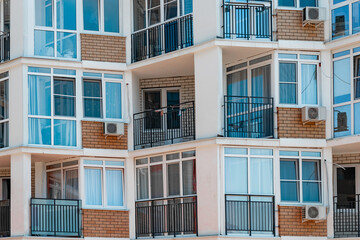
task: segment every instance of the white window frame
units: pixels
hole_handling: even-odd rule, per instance
[[[194,161],[196,166],[196,149],[187,149],[180,152],[169,152],[168,153],[152,155],[144,157],[140,157],[135,159],[135,174],[136,176],[136,170],[142,168],[148,168],[148,194],[149,198],[145,199],[137,199],[136,195],[136,201],[142,202],[152,200],[172,198],[183,197],[190,197],[197,196],[197,194],[185,195],[183,193],[183,180],[182,163],[188,161]],[[151,172],[150,167],[156,165],[162,165],[163,185],[162,187],[163,191],[163,197],[159,198],[152,198],[151,193]],[[179,164],[179,168],[180,194],[178,195],[173,195],[169,196],[168,183],[168,170],[167,166],[173,164],[177,163]],[[182,158],[182,153],[191,151],[195,151],[195,156],[190,157],[186,158]],[[166,160],[166,155],[176,154],[177,153],[179,154],[179,159],[170,160]],[[150,157],[157,157],[162,155],[162,161],[157,162],[153,163],[150,163]],[[147,164],[141,164],[137,165],[136,160],[144,159],[147,158]],[[135,179],[136,187],[138,184]],[[137,193],[137,188],[136,191]]]
[[[277,61],[276,62],[278,75],[276,79],[276,88],[278,89],[277,94],[278,101],[278,106],[283,107],[293,107],[314,106],[320,106],[321,101],[320,80],[320,69],[319,65],[321,61],[320,60],[320,52],[294,52],[284,51],[280,51],[276,53],[277,57]],[[296,104],[280,103],[280,63],[296,63],[297,75],[296,74],[297,95]],[[317,82],[317,104],[306,104],[302,103],[302,78],[301,65],[303,64],[312,64],[317,66],[316,78]],[[300,55],[317,55],[319,60],[300,59]],[[297,59],[281,58],[280,59],[279,54],[297,54]],[[288,84],[288,82],[285,83]]]
[[[179,91],[179,101],[180,105],[182,103],[181,100],[182,100],[181,95],[181,87],[167,87],[163,88],[148,88],[140,90],[142,91],[142,107],[142,108],[144,111],[150,109],[145,109],[145,93],[148,92],[153,92],[160,91],[160,100],[161,106],[159,107],[163,108],[167,106],[167,92],[170,91]]]
[[[86,209],[99,209],[120,210],[126,210],[126,188],[125,190],[126,185],[125,180],[126,180],[125,173],[125,159],[115,159],[93,158],[80,158],[81,166],[81,172],[82,170],[81,177],[81,187],[83,190],[82,198],[83,200],[83,207]],[[123,187],[122,185],[123,195],[123,206],[108,206],[107,203],[106,177],[106,169],[110,169],[122,171],[122,179]],[[100,169],[101,171],[102,205],[86,205],[85,180],[85,169]],[[113,166],[104,164],[106,161],[123,163],[123,166]],[[102,161],[102,165],[90,164],[86,164],[85,162],[86,160],[95,161]]]
[[[335,165],[333,169],[334,182],[333,187],[333,192],[334,196],[336,196],[338,195],[337,190],[337,169],[344,167],[345,168],[350,168],[354,167],[355,169],[355,194],[360,194],[360,165],[358,164],[341,164],[341,166],[339,166]]]
[[[299,9],[303,9],[303,7],[300,7],[300,0],[294,0],[295,2],[295,6],[280,6],[279,4],[279,0],[277,0],[276,5],[278,9],[292,9],[290,10]],[[315,0],[317,1],[316,3],[316,7],[319,7],[319,1],[322,1],[320,0]]]
[[[346,0],[342,2],[335,4],[333,4],[333,0],[330,0],[330,36],[331,34],[330,39],[333,41],[340,39],[342,39],[350,36],[354,34],[352,30],[353,30],[352,25],[353,25],[352,18],[353,15],[351,14],[353,13],[352,8],[352,4],[360,1],[358,0]],[[349,34],[341,37],[335,38],[337,39],[332,39],[332,12],[333,10],[341,7],[345,6],[348,5],[349,11],[349,30]],[[356,33],[357,34],[360,32]]]
[[[299,201],[282,201],[281,198],[281,169],[279,169],[279,174],[280,185],[279,194],[280,198],[279,199],[281,204],[288,205],[294,205],[298,204],[309,205],[323,205],[324,201],[324,191],[325,193],[324,184],[324,174],[323,153],[321,150],[311,149],[305,150],[283,149],[279,149],[279,168],[280,168],[281,161],[292,160],[297,161],[298,173],[298,179],[294,180],[288,180],[284,179],[284,181],[294,181],[298,182],[298,195]],[[315,182],[320,184],[320,193],[319,191],[320,202],[303,202],[303,182]],[[320,168],[320,180],[302,180],[302,165],[303,161],[318,161],[318,165]],[[321,157],[312,157],[302,156],[302,152],[317,152],[321,154]],[[298,152],[300,156],[286,156],[280,155],[280,151]]]
[[[8,123],[7,135],[7,140],[8,146],[4,146],[3,148],[5,148],[9,147],[10,134],[9,132],[10,128],[9,124],[10,106],[9,101],[10,103],[10,72],[8,72],[7,71],[7,76],[3,78],[0,79],[0,82],[8,81],[8,93],[7,91],[8,96],[6,97],[8,97],[7,102],[8,100],[7,107],[8,117],[6,119],[0,120],[0,124],[7,123]],[[1,73],[4,74],[6,73],[6,72]]]

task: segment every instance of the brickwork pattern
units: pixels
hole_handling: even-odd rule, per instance
[[[333,162],[339,164],[353,164],[360,163],[360,153],[349,153],[345,154],[334,154],[333,157]]]
[[[36,168],[32,167],[31,172],[31,195],[34,199],[35,195],[35,169]],[[0,178],[9,178],[11,177],[11,173],[10,168],[0,168]]]
[[[276,9],[276,16],[277,40],[296,40],[319,41],[324,41],[324,28],[323,24],[317,27],[309,25],[303,26],[302,17],[302,10],[284,10]]]
[[[82,138],[83,148],[109,149],[113,149],[128,150],[128,133],[127,124],[125,124],[124,129],[125,134],[122,136],[104,136],[104,122],[82,121]]]
[[[140,105],[141,103],[140,109],[142,110],[143,99],[143,95],[142,90],[152,88],[180,87],[180,102],[182,103],[195,100],[195,80],[194,76],[182,76],[180,77],[159,78],[151,79],[141,79],[140,82]]]
[[[84,237],[114,238],[129,238],[129,215],[128,211],[101,210],[83,209],[83,233]]]
[[[327,221],[308,221],[302,222],[302,207],[286,206],[279,206],[279,236],[306,236],[327,237]]]
[[[82,60],[98,61],[105,62],[111,62],[126,63],[126,37],[112,36],[101,35],[89,34],[81,34],[81,52]]]
[[[325,122],[313,123],[315,122],[310,122],[304,125],[302,121],[302,108],[277,108],[278,135],[279,138],[303,138],[322,139],[326,138]]]

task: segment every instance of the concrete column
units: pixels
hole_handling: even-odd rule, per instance
[[[35,162],[35,197],[38,198],[46,198],[46,167],[44,162]]]
[[[327,235],[330,239],[334,237],[334,233],[333,210],[333,169],[332,152],[332,148],[330,147],[326,147],[323,152],[325,161],[324,162],[323,172],[324,180],[323,179],[324,186],[323,184],[324,192],[324,202],[328,209],[327,222]]]
[[[125,181],[126,185],[125,187],[126,193],[125,195],[126,197],[125,203],[129,212],[129,233],[130,239],[135,239],[136,235],[135,229],[136,229],[135,213],[136,209],[135,208],[136,193],[135,191],[136,187],[135,166],[134,162],[135,162],[134,158],[127,158],[126,160],[125,167],[126,165],[125,172],[125,176],[128,181]]]
[[[19,153],[11,155],[11,236],[28,236],[30,227],[30,209],[31,187],[31,155],[26,153]]]
[[[223,72],[222,49],[216,46],[196,53],[195,54],[195,82],[196,126],[196,138],[199,139],[215,137],[219,134],[222,135],[223,109],[222,105],[223,103]]]

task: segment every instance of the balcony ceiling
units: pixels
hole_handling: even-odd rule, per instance
[[[236,47],[231,46],[227,47],[223,47],[223,61],[224,65],[234,63],[238,61],[244,60],[249,58],[256,57],[256,55],[263,54],[267,52],[271,53],[273,49],[267,48],[260,48]]]

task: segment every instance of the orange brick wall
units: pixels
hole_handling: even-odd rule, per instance
[[[112,36],[101,35],[89,34],[81,34],[81,52],[82,60],[98,61],[105,62],[113,62],[126,63],[126,37]]]
[[[129,215],[128,211],[103,210],[99,210],[83,209],[83,233],[84,237],[92,237],[115,238],[129,238]]]
[[[279,236],[312,236],[323,237],[327,236],[327,221],[308,221],[302,222],[302,207],[286,206],[279,206]]]
[[[326,138],[325,122],[314,123],[312,122],[303,125],[302,118],[302,108],[277,108],[278,135],[279,138],[305,138],[322,139]]]
[[[128,146],[127,142],[128,138],[127,124],[125,124],[125,134],[119,137],[117,136],[105,136],[103,128],[105,123],[101,122],[82,121],[82,142],[83,148],[87,148],[110,149],[116,149],[127,150]]]
[[[360,153],[349,153],[345,154],[334,154],[333,157],[333,162],[339,164],[351,164],[360,163]]]
[[[277,33],[276,31],[277,40],[296,40],[319,41],[324,41],[324,29],[323,24],[317,27],[308,25],[303,26],[302,19],[302,10],[284,10],[276,9],[276,25]]]

